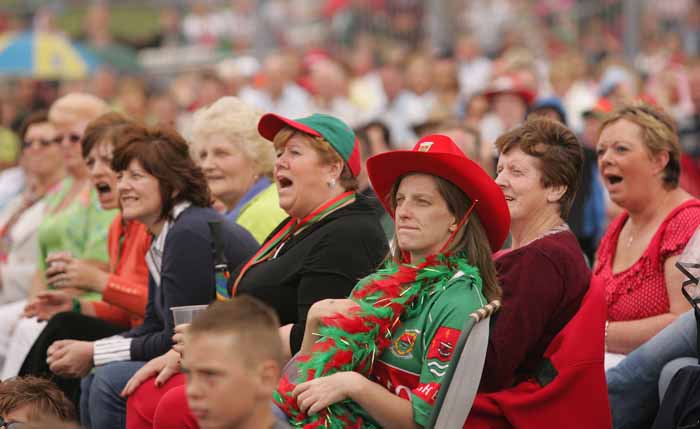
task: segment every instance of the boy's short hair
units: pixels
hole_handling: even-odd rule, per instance
[[[63,421],[73,421],[76,417],[75,408],[73,404],[57,386],[47,379],[31,376],[13,378],[0,383],[0,415],[4,415],[25,406],[30,406],[29,416],[34,420],[53,418]]]
[[[269,359],[276,361],[281,367],[284,362],[281,340],[279,334],[280,323],[276,314],[269,306],[254,298],[245,296],[235,297],[228,301],[218,301],[211,304],[207,310],[197,315],[188,329],[187,335],[191,338],[206,334],[217,335],[233,335],[236,347],[236,353],[248,362],[258,362],[262,360]]]

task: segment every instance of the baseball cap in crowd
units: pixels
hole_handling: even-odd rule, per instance
[[[583,118],[587,119],[590,118],[601,118],[606,115],[613,111],[613,106],[609,99],[603,98],[599,98],[595,104],[589,108],[584,110],[582,113]]]
[[[310,116],[293,120],[276,114],[269,113],[262,116],[258,124],[258,130],[261,136],[273,142],[275,136],[283,127],[287,126],[312,136],[321,137],[327,141],[347,164],[353,176],[357,177],[361,170],[361,165],[358,141],[351,127],[336,117],[324,114],[314,114]]]

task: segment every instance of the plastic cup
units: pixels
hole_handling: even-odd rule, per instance
[[[191,323],[194,318],[198,313],[202,312],[207,309],[208,305],[190,305],[188,306],[184,306],[172,307],[171,310],[173,314],[174,326],[187,323],[187,324]]]

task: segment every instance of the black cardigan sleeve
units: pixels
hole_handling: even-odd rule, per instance
[[[133,339],[131,345],[131,360],[148,360],[167,352],[172,345],[173,321],[169,311],[171,307],[188,305],[207,304],[213,300],[215,295],[214,286],[213,253],[211,241],[208,236],[185,225],[176,225],[168,232],[162,258],[161,283],[157,291],[162,303],[158,311],[147,312],[144,324],[148,328],[140,330],[140,334]],[[154,309],[149,300],[149,308]]]

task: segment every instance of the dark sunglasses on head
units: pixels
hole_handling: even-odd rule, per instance
[[[22,142],[21,146],[22,150],[24,150],[28,149],[33,146],[37,146],[43,148],[45,148],[51,145],[56,142],[54,140],[40,139],[35,139],[33,140],[26,140]]]
[[[67,135],[57,135],[53,140],[53,142],[58,144],[62,143],[64,139],[68,139],[70,143],[75,144],[80,142],[82,138],[80,135],[72,133],[71,133]]]

